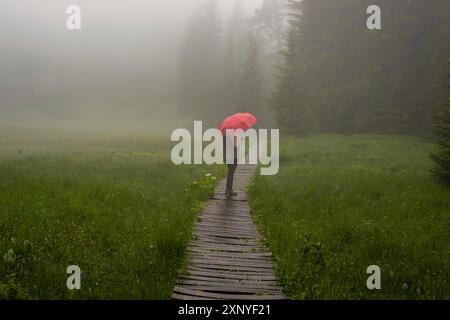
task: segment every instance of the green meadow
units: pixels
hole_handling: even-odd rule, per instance
[[[191,234],[191,228],[197,214],[213,189],[216,175],[220,176],[223,170],[219,167],[193,166],[175,166],[170,161],[170,137],[116,136],[59,133],[52,131],[18,131],[2,130],[0,139],[0,299],[166,299],[170,297],[177,271],[185,259],[185,249]],[[82,270],[81,289],[71,291],[66,288],[66,267],[77,264]]]
[[[266,237],[277,263],[277,271],[289,297],[295,299],[450,299],[450,190],[438,185],[429,174],[432,164],[428,157],[431,145],[411,137],[363,135],[348,136],[322,135],[303,139],[286,138],[281,142],[280,173],[275,176],[257,176],[250,188],[251,202],[254,217]],[[371,265],[378,265],[381,270],[381,290],[367,290],[366,283],[368,276],[367,267]]]
[[[185,262],[186,248],[197,215],[218,181],[225,173],[224,166],[174,166],[170,160],[171,143],[168,136],[108,135],[39,130],[0,129],[0,299],[169,299],[177,271]],[[281,147],[280,172],[275,176],[255,176],[249,188],[253,215],[274,255],[276,270],[288,296],[293,299],[449,299],[450,245],[450,191],[439,185],[430,176],[429,143],[410,137],[362,135],[349,136],[321,135],[307,138],[283,138]],[[80,290],[69,291],[66,287],[66,267],[77,264],[83,272]],[[380,265],[382,290],[367,290],[368,265]]]

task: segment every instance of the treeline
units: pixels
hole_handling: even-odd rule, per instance
[[[434,176],[443,183],[450,187],[450,69],[449,67],[447,82],[446,84],[447,90],[447,97],[443,100],[442,104],[438,105],[433,113],[433,129],[436,140],[436,149],[430,155],[435,164],[433,170]],[[450,61],[448,65],[450,67]]]
[[[271,105],[280,127],[293,134],[307,134],[313,132],[353,133],[357,132],[384,133],[408,133],[415,134],[430,130],[431,112],[444,95],[446,70],[445,60],[449,58],[450,24],[450,2],[445,0],[304,0],[289,2],[291,17],[278,88],[272,99]],[[382,9],[382,30],[370,30],[366,28],[366,8],[374,3]]]
[[[273,77],[276,63],[280,62],[280,50],[282,46],[286,16],[286,0],[264,0],[262,5],[251,17],[246,17],[241,0],[236,0],[230,18],[225,23],[215,0],[206,0],[198,6],[192,17],[185,36],[178,65],[177,79],[178,99],[181,112],[196,119],[201,119],[214,127],[225,116],[237,111],[246,111],[254,113],[261,123],[268,123],[272,115],[267,103],[274,84]]]
[[[245,18],[240,0],[236,2],[229,22],[223,23],[215,0],[205,0],[194,13],[186,35],[178,67],[178,97],[181,110],[196,119],[202,119],[214,125],[224,116],[236,111],[252,111],[263,125],[270,125],[272,116],[276,121],[276,125],[286,133],[300,135],[315,133],[397,133],[420,134],[430,131],[433,111],[445,95],[446,61],[449,57],[450,27],[450,1],[446,0],[265,0],[252,17]],[[366,10],[369,5],[378,5],[381,9],[382,30],[370,30],[366,28]]]

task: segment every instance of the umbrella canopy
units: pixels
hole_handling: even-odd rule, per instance
[[[226,118],[221,124],[219,128],[224,136],[225,134],[226,136],[226,130],[228,129],[232,129],[236,130],[238,129],[247,130],[253,126],[257,121],[255,117],[252,114],[248,113],[236,113]]]

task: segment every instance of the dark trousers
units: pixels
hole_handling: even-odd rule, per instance
[[[227,164],[228,170],[227,180],[226,183],[226,193],[230,193],[233,192],[233,184],[234,176],[237,166],[237,150],[235,146],[234,149],[234,163],[232,164]],[[226,138],[224,135],[223,141],[224,159],[225,164],[226,162]]]
[[[226,193],[230,193],[233,192],[233,186],[234,174],[236,170],[237,166],[237,163],[233,163],[235,164],[227,164],[228,168],[228,172],[226,184]]]

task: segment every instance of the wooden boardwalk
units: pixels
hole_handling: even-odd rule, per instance
[[[180,272],[176,285],[173,290],[172,299],[186,300],[231,299],[236,300],[245,299],[260,300],[267,299],[278,300],[287,298],[282,292],[273,271],[272,255],[261,242],[262,238],[252,220],[245,190],[248,183],[254,172],[256,167],[251,165],[239,165],[235,175],[234,189],[239,194],[231,200],[226,200],[224,192],[225,186],[225,179],[218,184],[215,192],[198,218],[192,239],[189,245],[189,259],[187,269]]]

